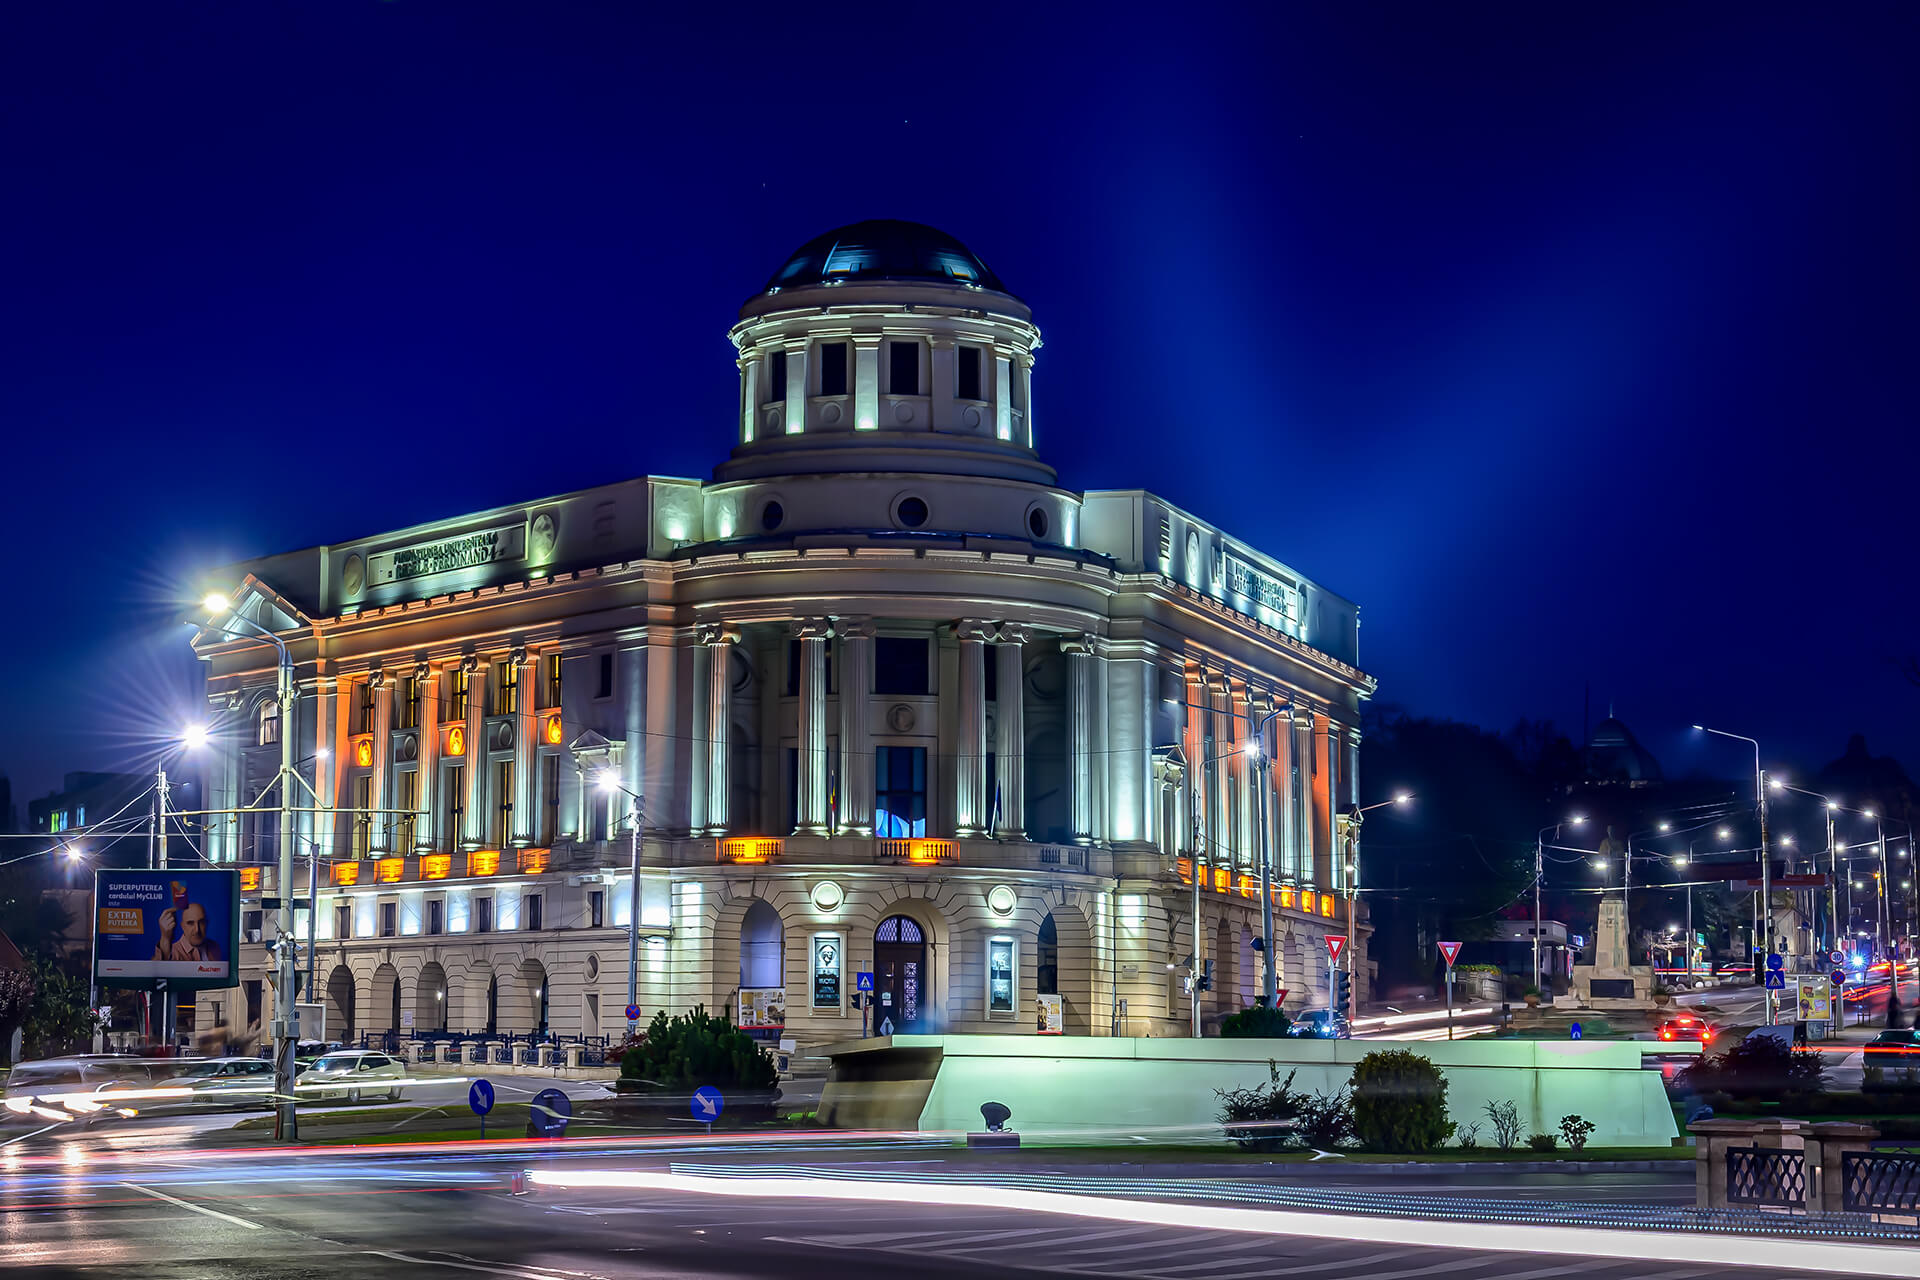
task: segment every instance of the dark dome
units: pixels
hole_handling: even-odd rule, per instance
[[[1617,718],[1610,716],[1596,727],[1588,746],[1587,772],[1591,780],[1602,782],[1625,782],[1631,785],[1642,785],[1661,781],[1663,776],[1658,762],[1637,740],[1629,728]]]
[[[837,280],[926,280],[975,285],[1002,293],[1007,291],[990,269],[959,240],[925,224],[896,220],[869,220],[841,227],[818,236],[800,247],[768,281],[767,289],[790,288]]]

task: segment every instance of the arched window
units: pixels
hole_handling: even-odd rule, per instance
[[[261,704],[258,714],[257,727],[257,746],[277,745],[280,741],[280,708],[277,699],[269,699]]]
[[[740,959],[739,986],[743,989],[779,988],[783,986],[783,927],[778,913],[765,901],[757,900],[751,904],[742,921],[740,936]]]

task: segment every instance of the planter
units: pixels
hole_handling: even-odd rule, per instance
[[[1531,1009],[1540,1007],[1541,1002],[1541,998],[1539,994],[1535,993],[1530,993],[1524,996],[1524,1001],[1526,1006]]]

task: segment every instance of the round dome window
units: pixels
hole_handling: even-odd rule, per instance
[[[1029,512],[1027,522],[1029,530],[1034,539],[1043,541],[1046,537],[1049,529],[1049,522],[1047,514],[1043,508],[1035,507]]]
[[[762,509],[760,520],[763,530],[770,531],[778,529],[784,520],[784,509],[781,503],[777,501],[769,501]]]
[[[929,518],[929,509],[925,501],[917,497],[910,497],[900,499],[895,509],[895,516],[898,523],[907,528],[918,528],[924,526]]]

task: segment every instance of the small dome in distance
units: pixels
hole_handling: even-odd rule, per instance
[[[1003,293],[1007,292],[997,276],[957,238],[925,224],[900,220],[881,219],[858,222],[826,232],[798,248],[766,284],[769,291],[840,281],[912,280],[974,286]]]

